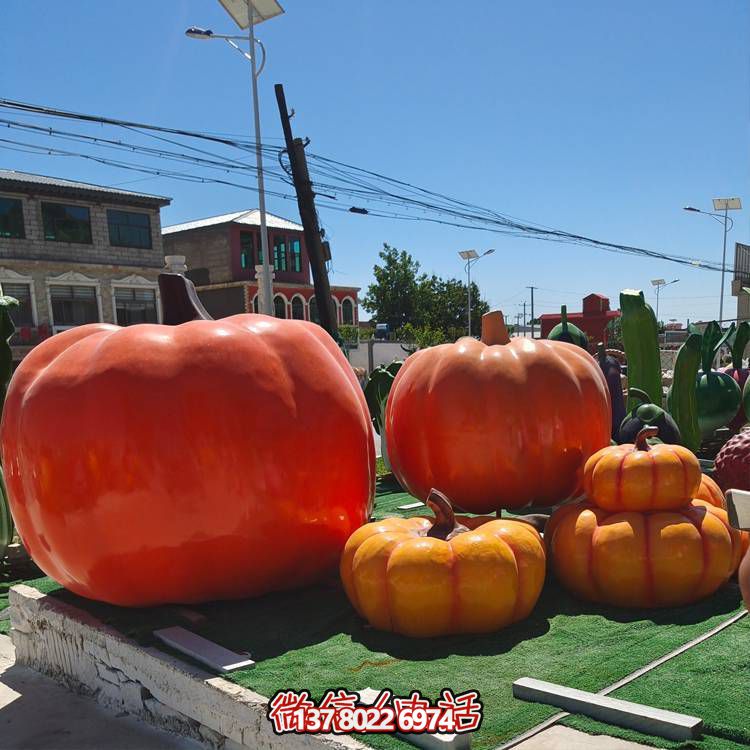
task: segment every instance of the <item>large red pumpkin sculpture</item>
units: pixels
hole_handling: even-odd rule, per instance
[[[245,597],[306,584],[335,569],[349,535],[366,521],[373,497],[375,468],[368,409],[355,375],[331,337],[315,324],[256,315],[239,315],[220,320],[194,320],[177,325],[139,325],[125,328],[104,324],[83,325],[50,338],[33,350],[16,370],[8,391],[0,437],[12,512],[23,542],[43,571],[77,594],[123,606]],[[180,276],[166,275],[160,278],[166,322],[181,323],[204,313],[191,286]]]
[[[607,383],[596,361],[582,348],[565,342],[509,337],[500,311],[483,316],[481,341],[466,337],[457,342],[420,350],[408,358],[395,379],[386,408],[387,445],[394,474],[411,493],[424,501],[433,487],[441,489],[460,509],[477,514],[532,505],[548,507],[581,493],[583,465],[593,453],[610,443],[610,407]]]

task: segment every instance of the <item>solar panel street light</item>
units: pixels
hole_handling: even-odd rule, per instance
[[[686,206],[682,210],[704,214],[709,216],[722,223],[724,228],[723,237],[720,298],[719,323],[723,321],[724,288],[726,271],[726,249],[727,235],[733,226],[733,221],[728,215],[728,210],[742,210],[741,198],[735,197],[729,198],[715,198],[712,200],[714,212],[707,212],[692,206]]]
[[[461,258],[467,262],[465,266],[467,273],[467,294],[468,298],[467,311],[467,319],[468,335],[471,336],[471,266],[479,260],[480,258],[495,252],[494,248],[485,251],[480,255],[476,250],[472,249],[461,251],[458,253]]]
[[[237,45],[235,40],[244,40],[244,36],[216,34],[209,30],[198,27],[190,27],[185,32],[188,37],[195,39],[222,39],[244,56],[251,64],[251,83],[255,136],[257,180],[259,199],[261,249],[263,260],[262,266],[257,266],[260,303],[260,311],[269,315],[274,315],[272,276],[273,266],[269,249],[266,212],[257,80],[265,65],[266,56],[265,49],[260,41],[255,39],[254,26],[284,13],[283,7],[275,0],[218,0],[222,6],[241,29],[248,29],[249,52],[245,52]],[[256,44],[262,54],[260,65],[256,61]]]

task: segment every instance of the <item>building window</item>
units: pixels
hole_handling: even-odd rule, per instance
[[[150,216],[148,214],[116,210],[107,210],[110,245],[147,249],[152,249]]]
[[[243,270],[251,268],[254,264],[254,235],[250,232],[240,232],[240,265]]]
[[[257,293],[253,299],[253,312],[257,314],[259,313],[259,293],[258,295]]]
[[[296,295],[292,300],[292,318],[298,320],[304,320],[304,302],[302,298]]]
[[[300,239],[290,239],[291,265],[292,271],[299,273],[302,271],[301,250]]]
[[[55,284],[50,286],[50,294],[52,305],[53,325],[57,327],[68,326],[70,327],[90,323],[95,323],[99,321],[99,315],[96,294],[96,288],[92,286],[72,286]]]
[[[84,206],[68,205],[42,202],[42,212],[45,240],[73,243],[91,244],[92,240],[89,208]]]
[[[286,318],[286,302],[284,298],[277,294],[274,298],[274,313],[275,317],[280,318]]]
[[[0,197],[0,238],[25,239],[22,201],[18,199]]]
[[[18,300],[19,306],[9,308],[10,316],[17,328],[26,327],[33,327],[35,323],[33,316],[33,308],[31,298],[31,288],[30,284],[24,283],[9,283],[3,282],[2,287],[3,293]]]
[[[117,325],[124,326],[142,323],[158,323],[155,290],[150,288],[126,288],[114,287],[114,293]]]
[[[342,303],[342,320],[343,324],[348,325],[354,325],[354,310],[352,301],[349,299],[345,299]]]
[[[287,243],[285,238],[275,237],[274,240],[274,271],[287,271]]]
[[[310,320],[315,323],[320,323],[317,306],[317,302],[314,296],[309,299],[309,310]]]

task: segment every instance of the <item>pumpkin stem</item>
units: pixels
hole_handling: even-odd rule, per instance
[[[181,274],[175,273],[160,273],[158,279],[163,315],[163,323],[167,325],[176,325],[195,320],[214,320],[206,310],[199,299],[193,282]]]
[[[646,426],[639,431],[636,437],[634,451],[646,451],[650,450],[650,447],[646,439],[658,436],[659,429],[655,426]]]
[[[444,494],[433,488],[425,502],[435,515],[435,519],[432,526],[427,533],[427,536],[444,540],[454,531],[456,525],[454,512],[450,501]]]
[[[487,313],[482,316],[481,334],[481,341],[487,345],[504,345],[509,343],[510,337],[504,319],[503,313],[499,310],[495,310]]]

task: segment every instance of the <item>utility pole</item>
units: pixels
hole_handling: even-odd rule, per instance
[[[515,317],[516,319],[516,336],[520,335],[519,334],[520,328],[520,323],[521,313],[516,313]]]
[[[524,337],[526,337],[526,329],[525,331],[526,325],[526,319],[527,321],[526,314],[526,301],[522,302],[523,308],[523,321],[524,333]]]
[[[534,300],[534,290],[538,287],[532,286],[526,287],[531,290],[531,338],[533,339],[535,335],[535,323]]]
[[[288,110],[282,83],[274,86],[292,174],[292,178],[297,196],[298,207],[303,227],[305,243],[310,261],[320,324],[334,339],[338,341],[338,328],[335,311],[333,304],[323,250],[320,230],[314,200],[314,194],[306,160],[304,141],[299,138],[293,138]]]

